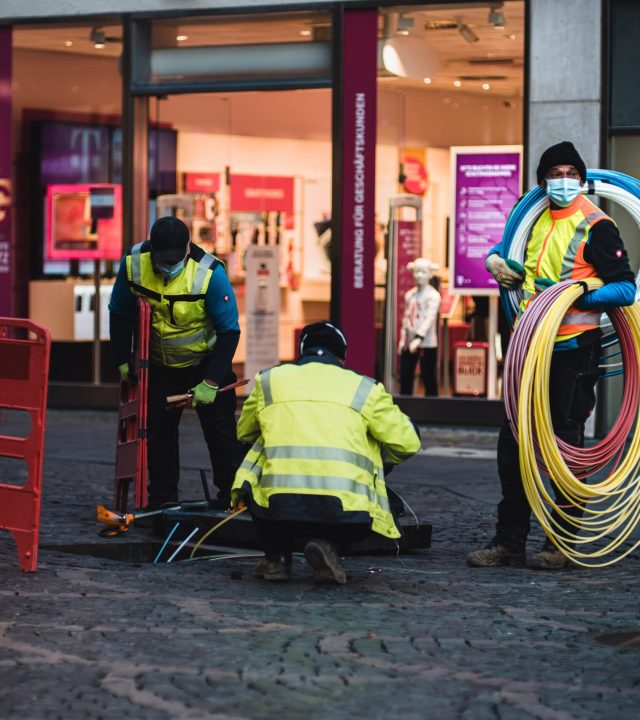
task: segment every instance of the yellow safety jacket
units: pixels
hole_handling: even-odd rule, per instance
[[[151,323],[149,347],[150,358],[158,364],[171,367],[187,367],[198,363],[210,355],[217,338],[211,319],[205,309],[205,297],[213,272],[220,260],[205,252],[199,262],[189,256],[184,270],[175,278],[168,280],[154,271],[151,258],[150,243],[146,241],[133,246],[126,258],[127,276],[130,288],[133,294],[147,299],[151,307]]]
[[[361,511],[370,517],[372,530],[389,538],[401,537],[390,511],[382,463],[397,463],[413,455],[420,447],[420,440],[409,418],[401,412],[380,383],[337,365],[305,361],[271,368],[257,375],[255,386],[245,403],[237,426],[239,440],[254,443],[236,474],[231,493],[235,505],[245,493],[250,493],[254,504],[268,510],[272,497],[279,496],[279,506],[284,496],[302,494],[338,498],[345,513]]]
[[[525,277],[519,316],[536,296],[535,279],[539,277],[548,278],[555,282],[571,279],[580,280],[597,276],[596,268],[584,259],[584,252],[591,228],[601,220],[610,219],[607,215],[583,195],[579,195],[568,207],[545,210],[533,227],[527,246],[525,258]],[[600,323],[600,311],[586,311],[571,307],[565,315],[561,323],[556,341],[566,340],[587,330],[598,328]]]

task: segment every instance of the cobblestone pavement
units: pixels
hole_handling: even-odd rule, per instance
[[[304,562],[296,559],[292,583],[268,584],[251,578],[252,560],[153,563],[102,559],[93,555],[63,553],[54,546],[75,544],[78,551],[107,542],[96,535],[95,504],[112,499],[115,414],[50,410],[48,417],[40,555],[37,574],[19,572],[14,544],[7,534],[0,534],[0,715],[3,719],[186,718],[424,718],[576,720],[595,718],[637,718],[640,690],[639,555],[635,554],[613,568],[546,573],[529,569],[473,569],[465,566],[465,554],[490,537],[498,492],[493,453],[497,432],[425,427],[423,452],[394,473],[392,482],[422,521],[433,523],[432,549],[402,555],[346,558],[350,582],[341,588],[314,587]],[[183,496],[201,495],[197,467],[207,462],[193,414],[183,420]],[[127,536],[108,541],[123,550],[151,537],[135,528]],[[604,644],[601,636],[617,634],[621,644]],[[529,552],[543,539],[539,531],[533,533]]]

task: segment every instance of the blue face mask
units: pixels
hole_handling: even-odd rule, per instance
[[[186,264],[185,260],[183,260],[173,265],[168,265],[161,263],[156,263],[155,265],[156,269],[161,275],[170,280],[174,278],[180,274],[184,269]]]
[[[546,192],[548,197],[557,205],[561,207],[566,207],[572,203],[579,195],[581,182],[579,179],[567,178],[562,178],[558,179],[546,179]]]

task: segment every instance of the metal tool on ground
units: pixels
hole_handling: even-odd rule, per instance
[[[192,401],[193,397],[193,392],[189,391],[188,393],[167,396],[166,399],[167,406],[174,408],[184,407]],[[227,385],[218,389],[218,393],[225,392],[247,384],[251,381],[247,378]]]
[[[144,512],[134,513],[120,513],[111,511],[102,505],[97,506],[96,510],[97,514],[97,520],[106,526],[100,533],[105,536],[115,536],[127,532],[136,521],[144,518],[157,517],[175,510],[187,512],[192,511],[206,511],[209,507],[210,501],[204,501],[186,502],[172,506]]]

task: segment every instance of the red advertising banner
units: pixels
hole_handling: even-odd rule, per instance
[[[220,185],[220,177],[219,173],[208,173],[188,172],[183,174],[183,191],[195,193],[215,193],[219,191]]]
[[[122,191],[120,185],[110,184],[66,184],[47,186],[45,231],[46,245],[46,256],[48,260],[97,259],[119,259],[122,254]]]
[[[290,177],[240,175],[231,173],[231,186],[230,200],[231,212],[263,212],[276,211],[293,213],[294,207],[294,179]]]
[[[12,194],[11,168],[12,130],[12,37],[11,28],[3,27],[0,31],[0,317],[13,317],[12,289],[14,284],[11,251],[11,216]]]
[[[415,285],[413,273],[407,266],[410,262],[421,256],[422,221],[415,221],[399,220],[397,224],[397,271],[396,294],[396,339],[400,338],[400,330],[404,314],[406,293]]]
[[[340,273],[339,318],[349,342],[347,365],[360,373],[372,376],[375,371],[375,313],[374,280],[375,235],[374,230],[377,79],[377,32],[378,14],[376,9],[345,10],[341,53],[343,74],[342,78],[343,136],[342,163],[340,180],[342,184],[340,242]]]

